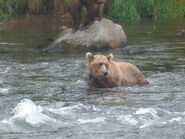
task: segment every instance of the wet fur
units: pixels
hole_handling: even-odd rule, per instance
[[[89,54],[88,61],[87,78],[87,82],[90,87],[101,88],[106,88],[121,87],[121,86],[125,87],[137,85],[141,86],[147,84],[148,84],[148,82],[147,80],[137,67],[132,64],[125,62],[118,62],[110,60],[107,60],[108,67],[107,72],[108,70],[108,75],[104,77],[105,76],[99,76],[95,75],[96,73],[97,72],[93,72],[93,66],[91,66],[95,63],[102,62],[102,59],[106,61],[107,57],[103,55],[100,55],[90,56],[90,52]]]

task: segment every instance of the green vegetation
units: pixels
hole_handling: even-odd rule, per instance
[[[106,14],[109,18],[123,19],[124,18],[132,19],[147,18],[168,18],[185,17],[185,0],[109,0],[109,3],[107,7]],[[66,12],[67,8],[67,2],[70,0],[0,0],[0,20],[8,20],[15,16],[20,15],[30,15],[49,14],[63,14]]]
[[[21,15],[32,15],[47,14],[51,14],[49,13],[56,14],[61,14],[65,13],[66,9],[66,4],[68,0],[0,0],[0,20],[8,20],[14,17],[14,16]]]
[[[0,0],[0,20],[5,19],[5,20],[11,18],[13,14],[14,10],[13,12],[12,6],[13,2],[12,0]]]
[[[125,18],[133,19],[146,18],[168,18],[185,17],[185,0],[111,0],[111,2],[109,8],[107,12],[108,16],[112,18],[116,18],[120,19]]]

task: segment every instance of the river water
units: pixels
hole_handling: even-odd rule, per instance
[[[185,138],[185,37],[177,35],[179,30],[185,28],[185,20],[163,20],[153,21],[149,20],[131,21],[116,21],[117,23],[122,24],[128,38],[128,46],[122,49],[118,49],[102,52],[104,54],[113,53],[115,61],[126,61],[134,64],[139,67],[150,82],[150,86],[106,89],[89,89],[83,79],[86,66],[85,52],[67,53],[44,53],[39,51],[51,42],[51,38],[57,37],[59,27],[63,24],[69,25],[64,20],[57,18],[45,17],[37,19],[36,18],[18,21],[12,24],[1,24],[0,27],[0,138],[5,139],[55,139],[61,139],[65,138],[74,139],[145,139],[175,139],[180,139]]]

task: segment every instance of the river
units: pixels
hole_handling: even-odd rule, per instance
[[[119,139],[158,139],[180,139],[185,138],[185,40],[185,36],[179,36],[178,32],[185,27],[185,19],[147,20],[132,20],[114,21],[124,26],[123,27],[128,38],[128,44],[125,48],[111,50],[101,53],[106,54],[113,53],[115,60],[128,62],[137,65],[150,82],[150,86],[106,89],[89,89],[84,81],[84,74],[87,62],[85,58],[85,52],[69,53],[44,53],[40,51],[51,42],[51,38],[57,37],[59,27],[63,24],[68,25],[65,20],[54,17],[44,17],[17,21],[16,23],[10,24],[0,24],[0,138],[5,139],[55,139]]]

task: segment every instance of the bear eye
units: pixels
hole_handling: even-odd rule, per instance
[[[102,66],[103,64],[104,63],[99,63],[99,66]]]

